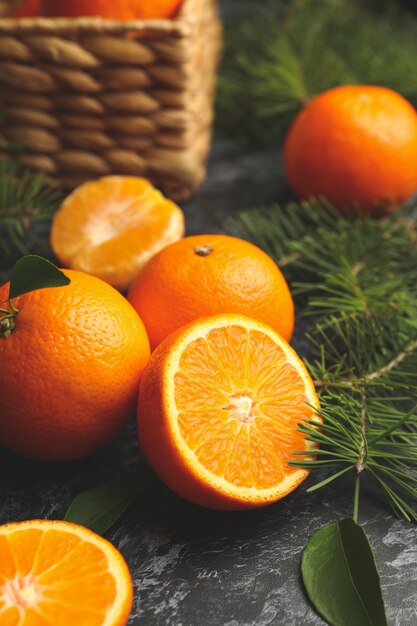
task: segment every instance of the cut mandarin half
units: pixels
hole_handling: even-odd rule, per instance
[[[268,326],[244,316],[228,314],[199,320],[170,335],[155,351],[143,375],[139,397],[138,419],[140,444],[149,461],[161,479],[178,494],[191,501],[210,508],[235,510],[261,507],[279,500],[295,489],[308,476],[308,471],[288,465],[293,452],[311,449],[312,444],[296,428],[303,419],[320,419],[314,407],[318,409],[319,402],[312,380],[300,358],[284,339]]]
[[[65,267],[82,271],[97,276],[122,291],[126,290],[148,260],[163,248],[184,236],[184,216],[180,208],[174,203],[166,198],[145,179],[136,177],[110,176],[81,185],[66,199],[54,217],[51,232],[51,245],[56,256]]]
[[[132,605],[132,583],[128,568],[123,558],[114,546],[94,533],[80,526],[65,522],[49,521],[29,521],[0,526],[0,626],[126,626]]]

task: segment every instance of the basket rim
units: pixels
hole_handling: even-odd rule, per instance
[[[185,0],[175,18],[155,19],[142,19],[121,21],[98,17],[58,18],[35,17],[21,18],[0,17],[0,34],[30,33],[56,35],[65,34],[114,34],[118,35],[135,31],[142,33],[174,36],[180,38],[186,37],[191,33],[196,17],[190,9],[194,0]],[[205,0],[216,5],[218,0]]]

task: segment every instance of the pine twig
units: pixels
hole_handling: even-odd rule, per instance
[[[59,189],[46,183],[46,179],[42,174],[34,172],[22,167],[13,161],[0,161],[0,257],[3,257],[5,263],[13,258],[16,254],[23,255],[27,254],[32,246],[38,243],[38,238],[34,229],[35,225],[46,221],[50,218],[57,207],[61,196]]]
[[[360,475],[364,470],[366,465],[367,453],[367,398],[366,393],[363,389],[361,396],[360,425],[361,431],[360,443],[359,450],[359,456],[355,468],[357,475]]]
[[[415,16],[396,10],[381,14],[379,3],[372,4],[353,0],[309,0],[305,2],[274,0],[265,11],[257,7],[255,16],[238,23],[234,20],[226,29],[226,53],[220,80],[218,103],[220,128],[242,141],[277,142],[302,107],[318,93],[340,84],[355,83],[383,85],[392,88],[417,105],[417,59],[415,53],[415,42],[417,34],[417,20]]]
[[[314,380],[314,384],[318,390],[333,386],[351,388],[369,384],[373,381],[377,380],[386,374],[388,374],[400,365],[406,358],[417,350],[417,339],[406,346],[400,353],[395,356],[384,366],[364,376],[362,381],[360,380],[344,380],[333,383],[330,381],[318,380]]]
[[[291,465],[310,468],[327,468],[327,476],[308,491],[324,487],[345,474],[351,473],[354,478],[354,517],[358,515],[361,476],[367,473],[376,480],[396,514],[417,523],[417,248],[411,233],[416,232],[416,222],[412,215],[415,205],[384,219],[374,219],[356,214],[342,215],[326,202],[313,201],[282,207],[276,205],[245,212],[225,225],[227,231],[257,243],[276,260],[287,260],[283,270],[290,283],[303,316],[306,341],[307,364],[320,392],[322,424],[314,420],[301,423],[298,430],[319,447],[311,453],[295,452]]]

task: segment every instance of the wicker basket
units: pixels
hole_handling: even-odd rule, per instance
[[[0,143],[6,147],[20,145],[19,160],[71,188],[86,180],[109,174],[144,175],[168,195],[177,199],[187,198],[204,179],[206,161],[211,139],[216,72],[221,48],[221,25],[218,14],[217,0],[185,0],[178,17],[172,20],[121,22],[96,18],[62,19],[0,19]],[[13,1],[0,0],[0,6],[11,5]]]

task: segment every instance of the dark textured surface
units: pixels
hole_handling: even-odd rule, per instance
[[[311,535],[323,525],[351,514],[353,489],[351,481],[345,480],[324,491],[308,495],[305,484],[283,501],[264,510],[242,513],[220,513],[199,508],[180,499],[159,483],[155,483],[107,536],[122,551],[128,562],[134,579],[136,600],[129,626],[264,626],[272,624],[307,626],[324,623],[312,611],[304,594],[299,569],[301,552]],[[65,465],[45,465],[21,460],[0,450],[0,523],[33,518],[61,518],[72,498],[84,489],[98,485],[120,471],[138,463],[135,427],[132,423],[109,448],[84,461]],[[288,197],[288,191],[283,178],[278,150],[255,151],[241,155],[230,142],[217,140],[214,145],[208,179],[198,195],[185,206],[188,234],[217,230],[225,217],[238,209]],[[417,626],[417,528],[394,519],[379,496],[369,487],[364,490],[360,516],[374,548],[381,573],[390,624],[397,626]],[[223,5],[229,12],[243,8],[239,0],[230,0]]]
[[[299,571],[300,555],[310,536],[323,525],[352,514],[352,482],[339,482],[330,489],[310,495],[305,494],[305,484],[283,501],[267,509],[246,513],[221,513],[204,510],[183,501],[156,482],[107,536],[127,558],[135,582],[136,602],[129,626],[256,626],[275,624],[307,626],[323,623],[312,611],[304,594]],[[100,484],[124,468],[139,463],[133,423],[109,448],[82,462],[63,465],[45,465],[21,460],[4,451],[0,452],[0,523],[33,518],[61,518],[72,498],[82,490]],[[240,155],[227,141],[216,141],[208,179],[199,194],[185,206],[189,233],[216,230],[225,217],[242,207],[285,198],[288,193],[281,174],[279,154],[269,150]],[[361,517],[376,553],[386,597],[390,624],[398,626],[413,626],[417,624],[417,528],[394,519],[379,496],[371,490],[362,500]]]

